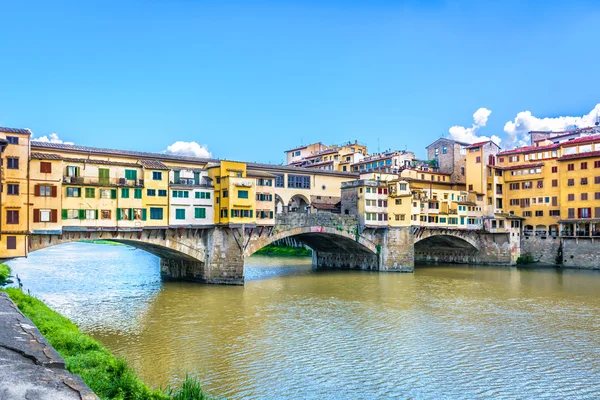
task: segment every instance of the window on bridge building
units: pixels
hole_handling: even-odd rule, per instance
[[[310,189],[311,187],[310,176],[300,175],[294,175],[288,174],[288,188]]]
[[[176,219],[179,220],[184,220],[185,218],[185,209],[176,209]]]
[[[275,176],[275,187],[278,187],[283,188],[284,186],[284,175],[282,174],[280,174]]]
[[[151,207],[150,210],[150,219],[153,220],[162,220],[163,218],[163,208],[153,207]]]

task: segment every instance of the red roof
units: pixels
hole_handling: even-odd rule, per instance
[[[466,147],[468,148],[472,148],[484,145],[491,142],[499,148],[500,148],[500,146],[491,140],[488,140],[486,141],[474,143]]]
[[[594,135],[575,139],[560,143],[537,147],[533,146],[527,146],[510,150],[508,150],[498,153],[498,157],[499,156],[510,154],[524,153],[529,151],[533,152],[541,150],[545,150],[554,148],[558,148],[562,146],[567,146],[571,144],[576,144],[589,142],[597,140],[600,140],[600,135]]]
[[[589,152],[579,153],[575,154],[565,155],[559,158],[558,157],[558,161],[574,159],[590,157],[595,157],[600,156],[600,151],[592,151],[594,152]]]

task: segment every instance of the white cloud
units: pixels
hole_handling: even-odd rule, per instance
[[[73,145],[75,143],[73,142],[66,142],[60,139],[57,133],[52,133],[51,134],[42,136],[38,138],[33,138],[32,140],[40,142],[56,143],[63,144]]]
[[[452,139],[468,143],[472,143],[491,140],[498,144],[501,142],[501,138],[495,135],[489,136],[477,135],[478,130],[486,125],[489,117],[492,111],[485,108],[480,108],[473,114],[474,124],[469,128],[461,126],[453,126],[448,130]]]
[[[212,156],[208,149],[206,145],[201,145],[196,142],[192,142],[176,141],[165,150],[165,153],[178,155],[199,157],[202,158],[211,158]]]
[[[509,121],[504,125],[504,130],[508,136],[507,141],[509,145],[521,146],[530,144],[528,131],[561,131],[578,128],[593,127],[597,117],[600,113],[600,102],[587,114],[580,116],[561,116],[553,118],[540,118],[533,116],[530,111],[519,112],[513,121]]]

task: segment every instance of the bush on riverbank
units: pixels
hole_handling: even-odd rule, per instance
[[[9,279],[11,272],[10,267],[4,264],[0,264],[0,286],[3,286],[9,283],[10,283]]]
[[[197,380],[191,377],[187,376],[181,387],[177,388],[168,387],[165,392],[148,388],[135,374],[125,361],[114,356],[101,344],[89,336],[81,333],[76,325],[60,314],[52,310],[41,301],[25,294],[20,289],[8,288],[6,292],[19,308],[37,327],[50,343],[66,361],[67,370],[72,373],[80,375],[87,385],[102,399],[136,400],[157,399],[196,400],[206,399]]]
[[[282,246],[268,245],[258,251],[254,254],[273,256],[312,256],[312,251],[303,247],[296,247]]]
[[[516,263],[521,265],[534,263],[536,262],[532,254],[528,253],[524,253],[517,258]]]
[[[124,244],[116,242],[115,242],[108,240],[90,240],[84,239],[86,240],[80,240],[78,241],[83,243],[98,244],[102,244],[116,246],[121,246]]]

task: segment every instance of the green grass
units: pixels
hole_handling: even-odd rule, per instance
[[[3,286],[7,284],[11,273],[11,271],[10,267],[4,264],[0,264],[0,286]]]
[[[103,244],[107,245],[120,246],[124,245],[124,244],[108,240],[89,240],[85,239],[87,240],[80,240],[78,241],[84,243],[99,244]]]
[[[254,253],[259,255],[278,256],[312,256],[312,251],[308,249],[301,247],[277,246],[272,245],[268,245]]]
[[[125,361],[112,355],[108,349],[89,336],[81,333],[76,325],[64,316],[52,310],[39,300],[22,292],[18,289],[9,288],[5,290],[22,312],[32,321],[51,344],[65,360],[68,371],[80,375],[87,385],[102,399],[137,400],[171,399],[184,400],[198,400],[208,398],[203,394],[198,380],[187,375],[181,386],[177,388],[167,387],[165,391],[153,390],[146,386],[135,374]]]

